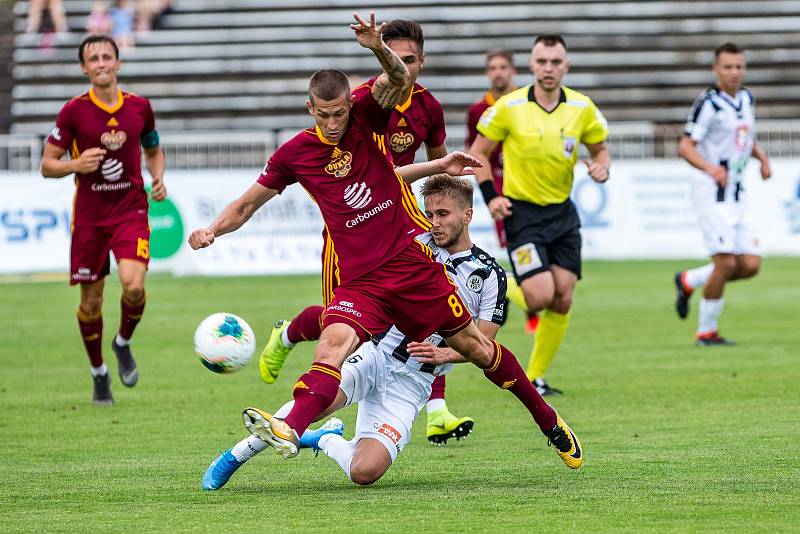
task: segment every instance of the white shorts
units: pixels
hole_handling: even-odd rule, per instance
[[[346,360],[342,368],[342,379],[339,387],[347,397],[346,406],[358,402],[355,441],[365,438],[377,439],[385,446],[393,462],[399,453],[410,440],[412,424],[422,408],[429,399],[434,375],[414,370],[391,356],[383,354],[372,343],[368,342],[361,345],[357,351]]]
[[[762,251],[759,235],[748,205],[747,199],[743,190],[739,191],[737,201],[736,183],[729,183],[722,200],[718,202],[718,188],[716,183],[706,175],[693,179],[693,203],[698,216],[698,223],[703,233],[705,243],[711,256],[722,253],[739,255],[743,254],[760,256]]]

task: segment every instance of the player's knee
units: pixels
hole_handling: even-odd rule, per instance
[[[79,306],[81,312],[86,315],[93,316],[101,313],[102,309],[103,300],[102,295],[95,297],[89,297],[82,300]]]
[[[137,303],[141,301],[144,297],[145,291],[143,284],[130,284],[128,285],[123,285],[123,298],[129,302]]]
[[[737,273],[739,278],[749,278],[755,276],[760,270],[760,266],[761,264],[760,259],[756,259],[752,260],[748,259],[740,262],[739,267]]]
[[[570,310],[573,302],[573,295],[571,291],[567,294],[556,294],[555,298],[554,298],[552,303],[549,307],[549,309],[563,315],[563,314],[567,314]]]
[[[380,479],[385,472],[386,471],[379,466],[369,465],[354,464],[351,465],[350,476],[351,480],[356,484],[361,485],[370,485]]]

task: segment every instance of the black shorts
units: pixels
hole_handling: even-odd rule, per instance
[[[536,274],[550,270],[551,265],[557,265],[574,273],[580,280],[581,276],[581,247],[580,220],[573,202],[569,199],[563,203],[545,206],[541,206],[525,201],[510,199],[512,203],[512,215],[505,220],[507,239],[507,248],[517,283]]]

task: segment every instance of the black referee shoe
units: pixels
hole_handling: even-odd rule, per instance
[[[532,383],[538,392],[541,396],[558,396],[563,395],[563,391],[559,389],[551,387],[544,379],[540,378],[535,378]]]
[[[689,312],[689,299],[691,295],[691,292],[687,292],[684,287],[682,280],[682,272],[675,273],[674,281],[676,292],[675,309],[680,319],[686,319]]]
[[[138,370],[129,345],[123,346],[119,346],[116,342],[116,335],[112,340],[112,349],[116,356],[118,363],[118,370],[121,381],[127,387],[132,387],[138,382]]]
[[[107,372],[105,375],[93,376],[93,403],[100,405],[113,405],[113,399],[110,387],[111,378]]]

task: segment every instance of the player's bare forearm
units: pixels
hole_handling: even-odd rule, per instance
[[[426,143],[426,151],[427,159],[430,161],[445,157],[449,153],[446,146],[444,143],[437,147],[429,147]]]
[[[480,161],[470,155],[460,151],[456,151],[439,158],[426,162],[407,165],[397,169],[397,172],[405,182],[410,184],[419,179],[427,176],[431,176],[444,173],[453,176],[464,176],[473,175],[476,168],[481,166]]]
[[[601,142],[603,143],[591,144],[586,145],[589,151],[591,159],[594,163],[597,163],[609,169],[611,164],[611,155],[605,142]]]
[[[758,160],[762,163],[769,163],[769,158],[765,150],[762,149],[758,144],[754,143],[752,151],[752,156]]]
[[[380,49],[373,49],[373,52],[380,62],[385,72],[378,77],[372,87],[372,93],[373,97],[380,106],[385,109],[391,109],[400,103],[410,80],[407,68],[400,58],[382,41]]]
[[[148,171],[154,180],[162,181],[165,168],[165,155],[160,147],[144,149],[145,155],[145,165]]]
[[[481,161],[482,167],[475,170],[476,179],[478,183],[492,181],[493,179],[490,162],[490,156],[494,149],[497,143],[494,142],[479,134],[476,138],[469,150],[469,154]]]
[[[226,206],[214,221],[207,229],[215,236],[223,235],[235,231],[240,227],[264,204],[279,193],[275,190],[267,188],[256,183],[247,190],[243,195]]]
[[[678,148],[678,155],[692,166],[701,171],[708,172],[711,164],[700,155],[696,147],[696,143],[692,139],[687,136],[683,136],[680,141]]]
[[[53,145],[47,144],[44,150],[40,166],[41,174],[46,178],[60,178],[76,172],[73,160],[62,160],[61,158],[66,151]]]

